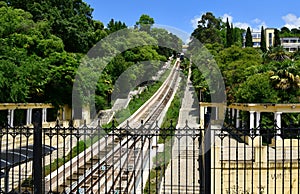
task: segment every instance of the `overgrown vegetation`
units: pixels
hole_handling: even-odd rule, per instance
[[[152,169],[151,169],[149,177],[145,186],[144,193],[155,193],[159,192],[157,187],[159,186],[164,175],[171,158],[172,147],[173,141],[173,137],[172,137],[175,132],[175,128],[178,122],[179,113],[181,105],[181,97],[183,90],[180,90],[184,88],[179,88],[175,95],[165,116],[162,124],[161,127],[160,135],[157,142],[159,144],[163,144],[164,146],[164,151],[161,153],[157,153],[157,154],[153,159],[154,168]],[[181,87],[185,87],[181,83]]]
[[[170,74],[170,70],[168,69],[162,76],[159,82],[154,82],[150,85],[147,85],[146,89],[140,94],[133,97],[130,102],[127,108],[119,111],[116,113],[115,117],[118,119],[116,125],[120,124],[128,118],[142,106],[145,102],[151,98],[156,91],[160,88],[162,84],[166,79],[169,74]]]
[[[95,90],[95,101],[97,110],[109,108],[111,103],[111,95],[116,81],[122,73],[134,65],[137,67],[131,70],[130,79],[133,85],[138,75],[142,76],[148,72],[137,62],[144,61],[165,61],[176,50],[181,50],[182,42],[178,37],[170,33],[166,30],[152,27],[154,23],[154,19],[147,15],[143,15],[138,20],[136,29],[127,29],[127,25],[123,22],[112,19],[106,26],[100,21],[94,20],[92,16],[93,9],[88,4],[81,0],[52,1],[48,0],[44,1],[30,1],[8,0],[6,1],[0,1],[0,12],[1,16],[0,23],[0,40],[1,48],[0,69],[2,73],[0,76],[0,88],[2,92],[0,96],[0,102],[4,103],[11,102],[49,102],[57,107],[67,104],[72,105],[72,90],[78,68],[82,63],[82,59],[91,48],[98,42],[119,30],[126,29],[133,34],[129,37],[124,37],[126,33],[115,39],[116,45],[130,45],[131,43],[138,42],[145,46],[129,49],[121,53],[111,60],[100,76],[95,78],[96,83],[96,87],[88,80],[81,80],[82,87]],[[116,52],[116,49],[111,45],[106,45],[98,49],[103,56]],[[167,47],[163,48],[157,46],[160,40]],[[91,78],[95,72],[88,71]],[[154,65],[153,71],[157,70],[158,65]],[[151,25],[148,31],[145,24]]]
[[[64,164],[69,161],[73,158],[77,156],[87,148],[91,146],[94,143],[99,140],[102,136],[103,135],[99,134],[94,137],[95,138],[90,139],[89,137],[85,137],[85,139],[83,140],[78,141],[77,143],[65,157],[59,158],[54,159],[50,164],[45,166],[44,169],[44,176],[46,176],[57,169]],[[104,131],[106,129],[105,127]]]
[[[225,44],[229,41],[231,44],[232,36],[232,32],[229,24],[225,25],[211,13],[207,13],[202,16],[197,29],[193,31],[194,39],[189,43],[191,52],[196,49],[196,39],[203,43],[210,53],[200,52],[198,56],[193,55],[192,60],[199,63],[205,67],[213,67],[214,65],[220,69],[225,83],[226,95],[228,104],[235,103],[300,103],[300,64],[299,51],[293,53],[289,53],[279,46],[280,42],[279,38],[289,36],[299,36],[299,30],[295,29],[291,30],[285,27],[275,31],[276,47],[264,48],[264,42],[262,42],[262,48],[253,48],[251,30],[247,28],[245,48],[238,42],[234,41],[232,45]],[[215,81],[209,78],[214,74],[212,69],[205,71],[197,66],[198,64],[193,64],[192,69],[192,80],[197,94],[201,94],[201,101],[210,102],[210,94],[218,91],[211,91],[209,85]],[[299,119],[299,114],[284,114],[282,126],[288,126],[287,120],[293,120],[295,125],[300,126]],[[209,35],[217,38],[205,38]]]

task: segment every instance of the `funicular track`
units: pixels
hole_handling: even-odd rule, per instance
[[[126,121],[121,124],[115,131],[111,132],[88,148],[62,167],[45,178],[46,193],[48,188],[56,188],[49,191],[53,193],[76,193],[80,192],[89,193],[139,193],[143,188],[143,170],[145,166],[145,161],[149,160],[149,154],[152,141],[144,136],[139,136],[134,133],[142,126],[144,130],[154,125],[173,93],[179,76],[179,70],[180,62],[177,60],[168,77],[156,93]]]

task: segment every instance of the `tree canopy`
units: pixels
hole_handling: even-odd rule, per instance
[[[267,51],[266,44],[265,33],[263,25],[261,28],[261,38],[260,47],[262,51],[262,52],[266,52]]]
[[[126,23],[112,19],[106,26],[100,21],[93,20],[92,15],[93,9],[81,0],[47,1],[30,1],[8,0],[0,2],[0,12],[1,16],[0,21],[0,67],[1,71],[0,76],[0,87],[2,92],[0,95],[0,102],[50,102],[58,107],[65,104],[72,105],[72,90],[76,73],[87,51],[90,49],[98,42],[109,35],[118,31],[127,28]],[[102,77],[97,77],[96,94],[95,99],[97,108],[102,109],[110,106],[110,96],[116,81],[121,74],[132,66],[141,61],[165,61],[173,52],[167,49],[161,50],[156,46],[151,46],[157,44],[158,41],[163,41],[168,45],[176,44],[176,48],[181,49],[182,43],[179,38],[163,30],[157,29],[148,32],[133,30],[131,37],[125,41],[120,37],[115,42],[121,46],[137,41],[149,46],[145,46],[128,50],[112,59],[104,71]],[[141,64],[131,70],[131,85],[135,85],[136,75],[142,75],[157,70],[154,68],[147,72],[143,72],[143,64]],[[101,53],[106,54],[114,52],[113,47],[108,48],[107,45],[101,48]],[[158,64],[154,62],[154,67],[159,68]],[[92,80],[94,75],[89,71]],[[87,83],[86,87],[91,87]]]
[[[151,26],[155,23],[153,18],[148,15],[144,14],[142,14],[139,19],[136,23],[136,27],[137,27],[142,31],[150,32],[150,30]]]
[[[245,41],[245,47],[253,47],[253,43],[252,36],[251,32],[250,27],[248,27],[246,32]]]
[[[153,27],[154,19],[147,15],[143,14],[136,23],[136,29],[127,29],[127,25],[123,22],[111,19],[106,26],[100,21],[93,20],[92,15],[93,9],[81,0],[49,1],[51,0],[35,1],[8,0],[0,2],[0,87],[1,91],[0,102],[50,102],[57,106],[72,103],[72,90],[76,73],[79,67],[83,63],[86,52],[101,40],[121,30],[127,30],[129,37],[121,35],[109,44],[103,44],[99,46],[101,55],[86,61],[92,64],[109,63],[99,78],[96,71],[83,71],[79,78],[85,79],[83,75],[88,74],[90,79],[97,79],[96,85],[92,85],[90,80],[82,80],[82,86],[88,88],[95,89],[95,100],[97,109],[104,109],[110,106],[112,92],[116,89],[115,85],[125,71],[129,81],[126,90],[136,86],[141,78],[151,75],[161,67],[159,61],[164,62],[172,54],[182,51],[182,41],[175,35],[166,30]],[[261,42],[262,48],[253,48],[252,38],[250,28],[246,31],[246,48],[242,48],[242,34],[246,30],[235,27],[228,22],[224,23],[209,12],[201,17],[196,28],[192,34],[193,37],[189,45],[192,50],[198,39],[210,52],[199,52],[199,56],[192,56],[205,65],[208,70],[215,60],[224,78],[228,102],[274,102],[283,103],[300,101],[300,56],[299,52],[289,53],[279,46],[270,48],[266,51]],[[203,100],[209,101],[209,92],[219,92],[217,91],[209,91],[209,85],[214,83],[214,79],[207,82],[206,78],[211,72],[207,71],[201,72],[193,65],[192,70],[192,80],[197,92],[201,91]],[[146,45],[128,49],[118,54],[109,61],[99,61],[102,56],[116,53],[117,48],[123,48],[137,42]],[[276,37],[300,34],[297,29],[289,29],[284,27],[280,31],[276,31]],[[146,67],[151,60],[151,68]],[[280,44],[277,40],[276,44]]]
[[[220,18],[216,18],[211,12],[207,12],[206,14],[203,14],[201,18],[198,22],[198,26],[194,31],[191,36],[197,39],[202,43],[222,43],[221,35],[220,31],[222,27],[222,22]]]

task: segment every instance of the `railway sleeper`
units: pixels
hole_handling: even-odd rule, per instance
[[[52,190],[52,194],[60,194],[64,192],[65,191],[65,187],[59,186],[58,187]]]

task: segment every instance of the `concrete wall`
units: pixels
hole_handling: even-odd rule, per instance
[[[212,164],[211,176],[212,192],[216,194],[223,193],[251,193],[256,194],[267,193],[267,187],[270,194],[271,193],[298,193],[299,176],[298,149],[298,140],[276,140],[276,150],[272,147],[275,145],[266,146],[261,144],[261,137],[256,137],[253,142],[253,146],[250,144],[246,146],[241,143],[237,143],[234,139],[224,138],[222,148],[220,142],[222,141],[218,140],[212,150],[211,158]],[[236,155],[236,151],[238,148],[238,155]],[[223,158],[221,158],[221,151],[223,154]],[[231,140],[231,144],[227,142]],[[252,142],[252,140],[247,142]]]

